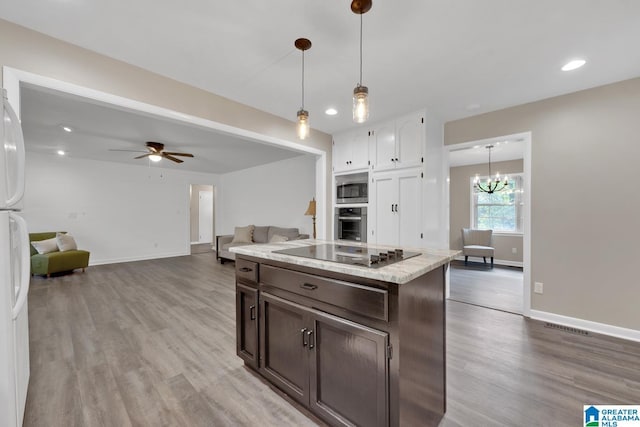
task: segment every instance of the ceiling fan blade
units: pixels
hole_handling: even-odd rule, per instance
[[[173,161],[177,163],[183,163],[183,160],[177,159],[179,158],[174,157],[167,153],[163,152],[161,156],[169,160]]]
[[[194,157],[194,155],[189,153],[170,152],[164,152],[164,154],[175,156],[193,157]]]
[[[144,154],[140,156],[135,157],[134,159],[139,159],[147,157],[154,154],[155,153],[147,153],[145,154]]]

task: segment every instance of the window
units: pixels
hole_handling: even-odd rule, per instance
[[[523,209],[523,178],[521,174],[517,174],[509,177],[509,188],[501,191],[490,194],[476,190],[472,177],[471,181],[472,209],[472,227],[478,229],[491,229],[496,233],[523,233],[523,227],[522,213]],[[481,177],[481,180],[486,181],[487,177]]]

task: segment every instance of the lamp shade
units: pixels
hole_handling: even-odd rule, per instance
[[[316,214],[316,203],[315,198],[310,201],[307,209],[304,215],[309,216],[315,216]]]

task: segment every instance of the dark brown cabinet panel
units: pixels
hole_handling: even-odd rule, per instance
[[[262,374],[292,397],[304,404],[308,404],[309,377],[308,372],[308,351],[309,329],[304,327],[307,322],[307,310],[303,307],[269,295],[263,292],[260,297],[261,318],[260,323],[260,344],[261,356],[259,369]]]
[[[312,410],[336,425],[350,425],[378,427],[387,426],[389,422],[388,413],[388,361],[387,356],[388,334],[356,323],[332,316],[314,312],[313,319],[313,329],[315,337],[315,347],[311,350],[310,376],[310,405]]]
[[[388,334],[347,320],[311,309],[262,292],[260,296],[261,306],[261,358],[260,371],[283,390],[335,426],[387,426],[389,422],[388,413],[388,361],[387,356]]]
[[[237,341],[236,339],[237,354],[248,364],[257,369],[259,360],[258,345],[258,290],[238,283],[236,286],[236,325]]]

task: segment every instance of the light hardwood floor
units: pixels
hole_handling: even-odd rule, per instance
[[[450,270],[450,299],[455,301],[468,303],[515,313],[522,313],[523,307],[523,269],[500,266],[496,266],[492,269],[487,269],[480,263],[470,263],[466,267],[462,261],[453,261]]]
[[[44,279],[34,277],[29,298],[31,357],[31,377],[24,426],[318,426],[318,420],[311,419],[248,370],[235,355],[234,265],[216,263],[214,252],[183,257],[92,267],[85,272]],[[640,344],[599,336],[580,336],[550,329],[517,315],[449,301],[447,317],[448,409],[441,426],[581,426],[583,404],[600,403],[640,404]]]

